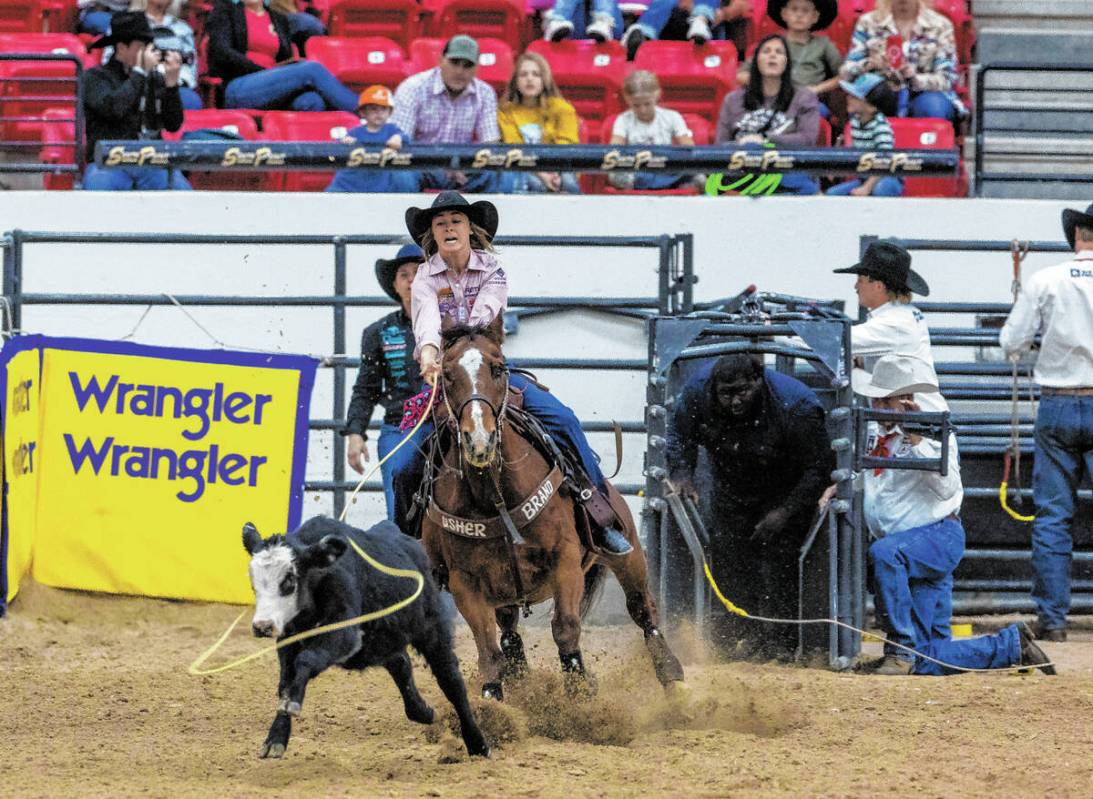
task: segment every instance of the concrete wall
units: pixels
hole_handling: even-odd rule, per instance
[[[855,200],[835,198],[565,198],[507,197],[499,199],[502,234],[604,235],[694,232],[699,300],[727,296],[754,282],[763,290],[845,299],[854,312],[853,278],[831,274],[831,269],[856,262],[860,234],[966,239],[1061,239],[1058,202],[989,200]],[[207,194],[104,195],[24,192],[0,194],[1,229],[93,231],[404,234],[403,213],[407,205],[428,203],[431,197]],[[330,248],[304,247],[65,246],[35,245],[27,250],[24,291],[150,293],[331,294],[332,256]],[[656,291],[656,253],[609,249],[582,251],[513,247],[504,252],[513,295],[654,296]],[[526,321],[506,347],[516,357],[646,357],[646,342],[641,324],[598,314],[575,313]],[[310,309],[195,309],[190,312],[225,345],[321,354],[331,353],[331,312]],[[1008,255],[920,254],[914,262],[933,288],[930,299],[1008,301],[1011,266]],[[644,376],[639,373],[542,373],[541,377],[585,419],[639,420],[643,417]],[[144,310],[136,307],[27,307],[22,320],[27,331],[114,339],[129,334]],[[217,346],[176,308],[155,308],[131,338],[144,343],[212,347]],[[372,265],[394,248],[360,247],[349,251],[349,294],[378,295]],[[308,477],[330,478],[330,434],[312,435]],[[628,435],[622,481],[640,481],[644,441]],[[320,370],[311,415],[331,416],[331,370]],[[350,351],[357,346],[358,331],[381,312],[362,308],[348,312]],[[367,494],[350,517],[363,523],[381,513],[381,497]],[[611,437],[603,434],[592,441],[607,463],[613,459]],[[329,510],[325,497],[312,497],[307,513]],[[1027,270],[1059,260],[1051,256],[1030,256]],[[968,320],[938,319],[934,324],[955,325]]]

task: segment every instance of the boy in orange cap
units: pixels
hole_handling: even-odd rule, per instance
[[[396,126],[388,121],[393,109],[392,93],[386,86],[372,85],[362,91],[359,98],[358,112],[363,124],[350,130],[343,141],[347,143],[360,144],[370,148],[387,148],[396,150],[409,141],[409,137]],[[338,170],[326,192],[383,192],[416,193],[418,189],[418,173],[408,170],[364,169],[355,168]]]

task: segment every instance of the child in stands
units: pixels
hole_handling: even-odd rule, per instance
[[[893,150],[893,131],[887,117],[897,112],[897,97],[883,77],[875,73],[865,73],[858,76],[852,83],[844,81],[839,83],[846,93],[850,120],[852,147],[875,150]],[[874,175],[863,180],[855,179],[836,185],[827,191],[828,195],[895,197],[902,196],[904,187],[902,178],[892,175],[884,176]]]
[[[613,125],[610,145],[663,145],[694,146],[693,134],[679,112],[657,106],[662,92],[654,73],[644,70],[637,70],[626,77],[623,84],[623,96],[630,108],[618,116]],[[657,190],[669,189],[690,183],[700,186],[704,185],[705,176],[697,176],[643,172],[608,172],[608,180],[614,187],[622,189]]]
[[[410,143],[407,135],[389,121],[392,111],[392,98],[390,90],[381,85],[372,85],[360,94],[358,112],[364,124],[350,130],[343,141],[352,144],[359,143],[370,147],[397,150],[405,143]],[[418,173],[409,170],[367,169],[338,169],[326,192],[391,192],[416,193],[418,189]]]

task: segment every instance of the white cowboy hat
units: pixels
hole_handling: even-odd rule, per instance
[[[877,361],[871,374],[863,369],[854,369],[852,375],[853,390],[860,395],[875,398],[922,393],[935,393],[939,391],[938,378],[932,366],[920,358],[903,355],[887,355]]]

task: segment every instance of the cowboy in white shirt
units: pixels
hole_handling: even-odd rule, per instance
[[[1035,428],[1036,459],[1033,477],[1033,491],[1036,514],[1032,532],[1033,597],[1039,617],[1033,628],[1040,639],[1065,642],[1067,615],[1070,606],[1071,522],[1074,517],[1078,484],[1093,459],[1093,204],[1083,213],[1069,209],[1062,211],[1063,230],[1076,255],[1072,260],[1038,271],[1026,280],[1000,336],[1001,347],[1013,359],[1031,347],[1037,334],[1043,335],[1033,376],[1041,387],[1041,398]]]
[[[890,641],[952,666],[967,668],[1001,668],[1018,664],[1037,665],[1051,662],[1033,641],[1028,625],[1010,625],[997,634],[957,641],[937,634],[936,615],[951,608],[952,574],[964,553],[965,533],[958,516],[963,494],[955,434],[950,436],[947,475],[929,471],[894,469],[868,469],[864,476],[864,516],[874,540],[867,554],[878,622]],[[921,410],[914,397],[938,392],[938,381],[932,366],[920,358],[898,355],[881,356],[871,374],[858,368],[852,375],[854,392],[869,398],[874,410],[913,412]],[[871,454],[880,457],[938,459],[942,452],[941,442],[889,425],[872,424]],[[885,675],[942,675],[956,672],[892,644],[885,643],[885,656],[873,673]],[[1045,673],[1054,673],[1054,667],[1045,666]]]

